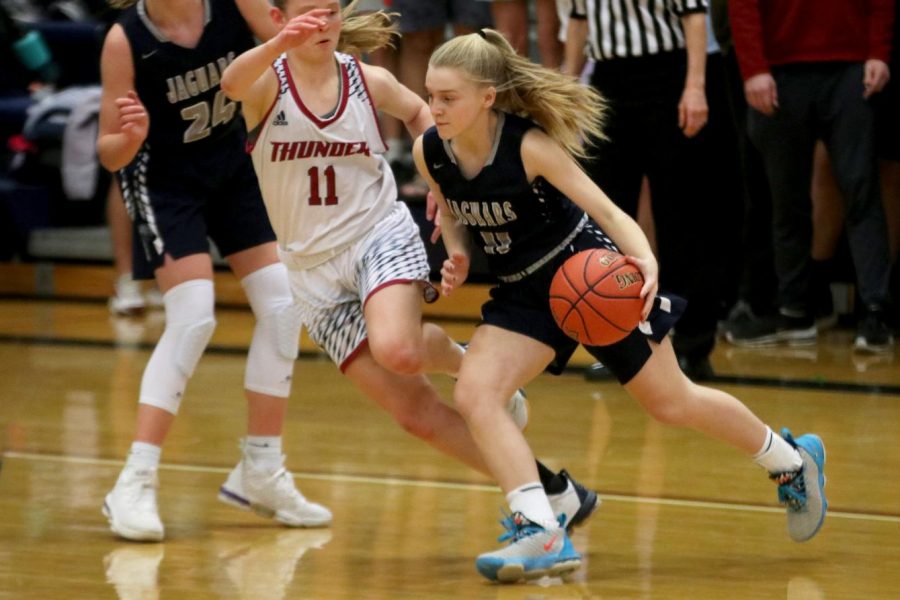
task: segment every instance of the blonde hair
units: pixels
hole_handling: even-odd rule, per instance
[[[358,0],[354,0],[342,10],[342,17],[343,23],[337,48],[342,52],[355,55],[371,52],[387,46],[394,47],[394,39],[400,35],[395,19],[400,14],[395,12],[389,13],[382,10],[371,12],[356,14],[355,10]]]
[[[400,35],[394,19],[399,13],[389,13],[382,10],[356,14],[356,6],[359,0],[354,0],[341,10],[342,24],[338,45],[339,51],[355,55],[371,52],[386,46],[394,47],[394,37]],[[287,0],[272,0],[273,5],[283,11],[286,5]]]
[[[607,107],[605,100],[596,90],[580,83],[574,78],[536,64],[517,54],[503,35],[493,29],[483,29],[478,32],[453,38],[439,47],[432,55],[429,62],[429,66],[455,68],[465,73],[472,82],[484,86],[493,86],[497,93],[495,105],[499,110],[529,118],[537,123],[573,157],[586,157],[583,138],[604,139],[603,128]]]

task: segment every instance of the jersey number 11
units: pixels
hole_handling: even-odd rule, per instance
[[[319,167],[314,166],[308,170],[310,195],[308,199],[309,206],[319,206],[323,205],[323,199],[320,194],[320,184]],[[333,166],[329,166],[323,170],[325,181],[326,195],[324,199],[324,205],[335,205],[339,202],[336,194],[335,171]]]

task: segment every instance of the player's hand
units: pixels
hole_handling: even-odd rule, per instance
[[[467,278],[469,270],[470,262],[468,257],[460,253],[455,253],[443,262],[441,273],[442,277],[441,286],[441,291],[443,296],[449,296],[453,290],[461,286]]]
[[[314,33],[318,31],[326,31],[332,24],[328,17],[332,14],[331,9],[314,9],[292,18],[271,41],[279,53],[286,51],[303,43]]]
[[[431,191],[426,194],[426,219],[433,222],[434,228],[430,236],[430,240],[432,244],[435,244],[441,236],[441,228],[440,224],[441,214],[440,209],[435,200]]]
[[[658,289],[658,264],[655,257],[651,256],[647,258],[640,258],[632,256],[626,256],[626,261],[634,265],[640,270],[644,280],[640,295],[644,300],[644,305],[642,309],[642,320],[646,320],[651,312]]]
[[[744,86],[745,96],[748,104],[757,111],[767,116],[772,116],[779,107],[778,101],[777,86],[773,76],[769,73],[761,73],[751,77],[745,81]]]
[[[872,95],[881,91],[886,86],[890,79],[890,71],[889,67],[884,61],[877,59],[870,59],[865,62],[864,69],[864,91],[863,96],[867,99]]]
[[[686,87],[683,92],[681,99],[678,106],[679,120],[679,126],[687,138],[694,137],[706,125],[708,118],[708,107],[705,93],[703,89],[694,87]]]
[[[134,91],[129,91],[126,95],[115,100],[119,115],[119,124],[121,133],[134,141],[142,143],[146,139],[149,129],[149,116],[144,106]]]

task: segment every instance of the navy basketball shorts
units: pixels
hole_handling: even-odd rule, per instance
[[[615,246],[596,225],[590,222],[572,243],[540,269],[521,280],[511,283],[501,283],[490,291],[491,299],[482,306],[483,323],[521,334],[541,342],[555,350],[555,356],[546,369],[551,374],[561,374],[579,344],[558,327],[550,311],[549,292],[551,282],[557,270],[566,259],[580,251],[593,248],[606,248],[619,252]],[[674,326],[686,306],[685,299],[669,294],[658,294],[649,318],[622,340],[609,346],[586,347],[587,351],[601,362],[625,385],[644,367],[652,352],[649,340],[659,343]]]
[[[194,254],[211,252],[208,239],[212,239],[221,255],[226,256],[275,240],[275,235],[270,225],[251,160],[239,143],[223,143],[210,155],[192,154],[172,157],[146,147],[141,150],[129,166],[119,172],[124,198],[134,226],[133,261],[134,278],[152,279],[155,270],[163,265],[163,257],[167,254],[176,259]]]

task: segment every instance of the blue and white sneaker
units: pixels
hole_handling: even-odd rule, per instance
[[[501,523],[506,529],[505,533],[499,537],[498,541],[511,541],[506,547],[496,551],[480,555],[476,560],[476,567],[480,574],[492,581],[511,583],[526,579],[536,579],[544,576],[559,577],[577,570],[581,563],[581,555],[575,550],[563,526],[547,529],[529,520],[518,512],[503,519]]]
[[[798,543],[811,539],[820,529],[824,521],[827,508],[827,502],[824,492],[825,483],[824,468],[826,454],[822,440],[816,434],[806,434],[794,439],[789,430],[785,427],[780,434],[790,445],[797,449],[803,461],[801,468],[797,471],[770,474],[770,478],[778,484],[778,500],[787,507],[787,526],[790,537]]]

